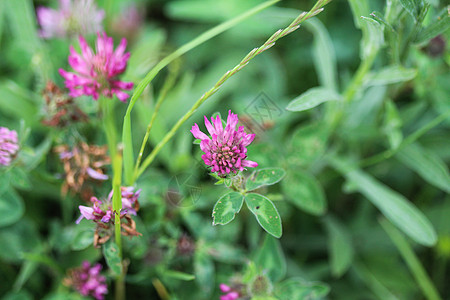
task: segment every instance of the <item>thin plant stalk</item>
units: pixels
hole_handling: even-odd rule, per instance
[[[162,69],[187,52],[202,44],[212,38],[236,25],[251,16],[280,1],[281,0],[272,0],[263,3],[238,16],[215,27],[207,31],[181,47],[171,54],[160,61],[145,77],[138,85],[135,90],[128,105],[124,120],[122,134],[124,165],[124,172],[125,182],[131,182],[130,178],[133,176],[134,158],[131,131],[131,112],[136,102],[144,90],[148,85]]]
[[[112,185],[113,193],[112,204],[114,215],[114,220],[115,242],[119,250],[119,255],[122,265],[122,251],[121,228],[120,214],[122,207],[121,187],[122,175],[122,153],[116,149],[117,143],[116,130],[115,130],[113,110],[114,104],[113,99],[102,97],[99,102],[102,114],[103,127],[105,132],[110,155],[112,159],[113,179]],[[116,290],[115,295],[116,300],[125,300],[124,268],[122,268],[122,272],[115,280],[115,286]]]
[[[116,278],[115,287],[115,300],[125,300],[125,285],[124,281],[125,275],[125,269],[122,263],[123,259],[122,247],[121,230],[121,225],[120,214],[122,207],[121,187],[122,175],[122,155],[120,151],[117,151],[116,155],[113,161],[113,196],[112,203],[115,221],[115,241],[119,250],[119,257],[121,262],[122,268],[121,267],[122,273]]]
[[[114,106],[113,99],[109,99],[105,97],[101,97],[99,100],[100,108],[102,114],[101,119],[102,117],[103,126],[106,136],[108,146],[110,154],[110,157],[114,157],[116,153],[117,138],[114,123],[113,108]]]
[[[450,117],[450,112],[446,112],[438,116],[420,128],[412,134],[407,137],[397,148],[393,149],[389,149],[370,157],[360,161],[359,166],[361,167],[365,167],[376,164],[380,162],[390,158],[396,154],[400,150],[406,146],[414,142],[418,139],[423,135],[433,128],[438,125],[449,117]]]
[[[301,13],[291,24],[284,29],[281,29],[274,33],[263,45],[258,48],[255,48],[247,54],[241,62],[232,69],[226,72],[212,88],[202,95],[185,115],[181,117],[178,121],[172,128],[156,146],[145,160],[142,165],[134,175],[134,182],[139,177],[152,162],[162,148],[175,134],[185,121],[191,117],[200,105],[204,103],[210,97],[215,94],[225,81],[242,69],[255,57],[275,45],[276,41],[281,38],[296,30],[300,27],[300,23],[318,14],[324,10],[321,8],[332,0],[318,0],[310,11]]]
[[[141,145],[136,164],[135,165],[134,173],[137,173],[139,166],[140,166],[143,155],[152,127],[160,108],[162,104],[166,98],[168,92],[171,90],[175,83],[178,74],[179,68],[177,64],[176,67],[172,71],[169,67],[169,73],[165,82],[162,88],[152,114],[151,120],[147,127],[147,129]],[[133,184],[128,182],[127,182],[127,184]]]
[[[379,221],[386,232],[400,253],[402,257],[408,266],[415,279],[422,291],[425,297],[429,300],[442,300],[431,280],[410,245],[403,235],[388,221],[385,218]]]

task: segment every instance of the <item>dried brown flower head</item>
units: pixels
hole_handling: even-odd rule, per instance
[[[92,195],[92,189],[88,183],[93,183],[97,181],[107,180],[109,176],[105,175],[105,166],[110,165],[110,159],[107,153],[107,146],[103,146],[89,145],[83,142],[78,145],[70,149],[68,145],[62,145],[55,147],[54,151],[59,154],[60,159],[63,164],[65,175],[65,181],[62,187],[62,192],[65,196],[69,190],[75,193],[80,193],[84,200],[89,200]]]
[[[80,122],[84,122],[88,120],[87,115],[75,104],[73,99],[66,94],[57,86],[56,86],[52,81],[48,81],[46,86],[43,92],[43,96],[45,100],[45,108],[44,106],[46,117],[42,121],[43,124],[48,126],[61,128],[65,127],[71,123]]]

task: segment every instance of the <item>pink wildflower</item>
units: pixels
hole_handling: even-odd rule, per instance
[[[80,205],[79,208],[81,215],[77,220],[76,223],[79,224],[84,217],[88,220],[93,220],[94,222],[98,222],[109,223],[112,219],[113,213],[112,208],[112,204],[110,200],[102,201],[95,197],[91,197],[90,201],[93,203],[93,206],[91,207]],[[124,209],[121,213],[121,217],[128,212]]]
[[[239,298],[239,293],[231,288],[231,287],[227,285],[222,283],[219,287],[222,292],[226,294],[220,296],[220,300],[235,300]]]
[[[83,296],[91,296],[98,300],[103,300],[105,295],[108,291],[105,276],[99,275],[102,268],[102,265],[98,263],[94,266],[91,267],[90,263],[88,261],[84,261],[81,267],[73,269],[69,271],[69,276],[65,278],[64,284],[71,286],[76,290]]]
[[[113,39],[104,33],[99,33],[96,45],[96,53],[89,47],[85,39],[81,35],[79,38],[81,49],[81,55],[75,51],[71,45],[70,50],[71,53],[68,58],[69,63],[76,73],[68,72],[59,68],[60,75],[65,78],[65,85],[70,91],[69,95],[73,97],[78,97],[84,95],[92,96],[96,100],[102,95],[111,98],[115,93],[120,101],[125,102],[130,96],[122,90],[131,90],[134,83],[120,81],[117,77],[125,71],[130,54],[129,52],[125,53],[127,40],[123,38],[114,52]]]
[[[0,127],[0,165],[9,166],[11,162],[16,155],[19,149],[17,132],[4,127]]]
[[[135,192],[134,191],[134,187],[129,186],[131,187],[121,187],[122,204],[122,208],[128,213],[136,216],[136,212],[139,206],[139,204],[138,199],[140,195],[141,189],[140,189]],[[108,200],[111,201],[113,196],[113,191],[111,191],[108,196]]]
[[[225,129],[223,127],[221,118],[218,115],[215,119],[211,117],[212,125],[205,115],[205,124],[211,138],[204,133],[200,131],[197,123],[192,127],[191,132],[196,138],[201,140],[200,147],[205,154],[201,156],[207,166],[212,166],[211,172],[216,172],[219,176],[224,177],[231,172],[236,173],[243,170],[246,167],[255,167],[259,165],[256,162],[247,160],[247,147],[253,140],[256,134],[246,134],[244,131],[244,126],[239,126],[238,130],[235,129],[239,121],[237,115],[232,113],[230,109]]]
[[[42,29],[40,31],[40,36],[44,38],[51,38],[55,37],[59,38],[68,37],[80,34],[91,34],[102,30],[102,22],[105,16],[104,11],[98,9],[93,0],[59,0],[59,10],[43,7],[37,8],[37,19]]]
[[[95,197],[91,197],[92,207],[80,205],[79,208],[81,215],[77,220],[76,224],[80,223],[82,219],[92,220],[96,225],[96,229],[94,235],[94,246],[96,247],[101,244],[104,244],[112,235],[114,231],[115,219],[115,213],[112,206],[112,197],[113,193],[111,192],[108,198],[102,201]],[[122,229],[122,234],[126,236],[137,236],[141,235],[136,229],[136,223],[131,217],[131,215],[136,215],[136,213],[139,209],[139,204],[138,200],[141,190],[134,192],[134,187],[121,187],[122,195],[122,208],[120,212],[120,218],[121,220],[120,225]]]

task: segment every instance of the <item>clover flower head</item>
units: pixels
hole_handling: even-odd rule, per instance
[[[136,213],[139,208],[139,204],[138,200],[140,195],[141,189],[140,189],[135,192],[134,191],[134,187],[130,186],[131,187],[121,187],[122,205],[122,209],[126,211],[129,214],[136,215]],[[108,201],[112,201],[113,193],[113,191],[111,191],[108,196]]]
[[[101,200],[96,197],[91,197],[90,201],[93,206],[86,206],[80,205],[79,208],[81,215],[76,221],[76,225],[80,223],[82,219],[92,220],[96,225],[96,229],[94,235],[94,245],[95,247],[108,241],[114,232],[115,218],[116,211],[113,210],[112,201],[113,191],[111,191],[106,199]],[[137,236],[141,235],[136,229],[136,223],[131,217],[131,215],[135,215],[139,209],[139,204],[138,200],[141,190],[134,191],[134,187],[121,187],[122,201],[122,208],[119,216],[121,220],[120,225],[122,230],[122,234],[126,236]]]
[[[89,145],[83,142],[70,148],[68,145],[58,145],[54,150],[59,154],[59,158],[63,165],[65,174],[65,180],[62,189],[63,194],[65,194],[69,191],[76,193],[80,193],[83,199],[89,201],[93,194],[91,187],[93,183],[106,180],[109,178],[105,173],[106,166],[110,164],[110,159],[107,153],[107,147],[105,146]]]
[[[13,130],[9,130],[8,128],[4,127],[0,127],[0,165],[9,166],[16,155],[19,149],[17,132]]]
[[[125,72],[130,54],[129,52],[125,53],[127,43],[126,39],[122,39],[118,46],[114,51],[113,39],[104,33],[98,33],[95,53],[88,45],[85,39],[80,35],[79,40],[81,51],[80,55],[71,45],[70,52],[68,59],[69,63],[75,72],[68,72],[63,69],[59,69],[59,73],[65,80],[65,85],[70,91],[69,95],[73,97],[78,97],[83,95],[92,96],[94,100],[98,99],[100,95],[111,98],[115,94],[120,101],[125,102],[130,96],[122,90],[130,90],[133,86],[133,82],[125,82],[118,79],[119,75]]]
[[[229,286],[225,284],[221,283],[219,287],[222,293],[226,293],[225,294],[220,296],[220,300],[235,300],[239,298],[240,296],[238,292],[234,290]]]
[[[192,127],[191,132],[195,138],[201,140],[200,147],[203,152],[202,158],[205,164],[212,167],[211,172],[216,172],[220,177],[224,177],[228,174],[244,170],[245,167],[255,167],[259,165],[256,162],[247,160],[247,146],[255,139],[255,134],[248,134],[244,132],[244,126],[239,126],[238,130],[235,129],[239,121],[238,116],[229,111],[226,126],[223,128],[221,117],[211,118],[211,123],[206,116],[204,117],[206,127],[211,137],[200,131],[199,126],[196,124]]]
[[[76,290],[83,296],[91,296],[98,300],[103,300],[105,294],[107,294],[108,290],[105,276],[101,275],[100,272],[102,268],[102,265],[98,263],[93,266],[92,267],[88,261],[84,261],[81,267],[73,269],[69,271],[69,276],[65,278],[64,283],[67,285],[71,286]]]
[[[61,38],[75,36],[81,34],[85,35],[95,33],[102,30],[102,22],[105,16],[105,11],[98,9],[93,0],[59,0],[59,9],[57,10],[45,7],[37,7],[37,18],[41,28],[39,33],[42,38]]]

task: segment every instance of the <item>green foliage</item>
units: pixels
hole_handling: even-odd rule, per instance
[[[342,97],[338,94],[330,90],[323,88],[312,88],[296,98],[290,102],[286,109],[290,111],[302,111],[310,109],[315,107],[325,102],[332,101],[337,101],[342,100]]]
[[[213,209],[213,225],[221,224],[219,225],[225,225],[232,221],[235,217],[235,216],[240,210],[244,201],[244,196],[237,192],[232,192],[223,196],[218,200]]]
[[[253,172],[246,180],[245,189],[248,191],[252,191],[264,186],[271,185],[275,184],[282,180],[286,173],[283,169],[279,168],[264,168]]]
[[[259,194],[250,193],[245,196],[245,200],[246,204],[249,209],[255,216],[258,222],[265,231],[277,238],[280,238],[282,234],[282,228],[281,219],[279,214],[274,204],[267,198]]]
[[[106,299],[142,298],[214,300],[225,294],[218,286],[225,283],[243,299],[261,300],[324,299],[449,299],[448,279],[450,254],[450,178],[448,167],[450,161],[449,14],[445,1],[430,0],[372,1],[367,0],[331,1],[269,1],[247,0],[93,1],[107,13],[104,28],[116,45],[125,37],[130,55],[126,72],[116,78],[135,83],[127,104],[112,98],[96,102],[86,95],[72,100],[88,117],[88,121],[50,128],[41,121],[53,115],[56,105],[49,106],[43,89],[50,78],[68,96],[58,69],[69,69],[67,58],[71,44],[78,50],[77,38],[42,39],[35,11],[38,6],[58,7],[60,1],[0,0],[0,126],[18,131],[20,148],[9,166],[0,165],[0,299],[82,300],[83,296],[66,283],[71,271],[85,261],[102,263],[109,290]],[[203,116],[225,116],[229,110],[237,114],[246,133],[256,134],[245,155],[259,165],[221,178],[204,164],[200,144],[189,131],[196,122],[204,132]],[[82,166],[64,163],[56,147],[78,145],[82,142],[91,145],[107,145],[110,156],[100,168],[108,180],[92,180],[86,170],[90,157],[76,157]],[[91,206],[90,196],[105,200],[113,188],[112,204],[114,224],[107,226],[101,221],[84,220],[75,225],[80,205]],[[119,191],[122,185],[141,189],[137,214],[128,219],[118,212],[124,203]],[[133,3],[141,17],[118,18]],[[81,183],[79,190],[67,189],[69,181]],[[95,35],[85,35],[88,44],[94,46]],[[128,28],[128,21],[136,22],[136,27]]]

